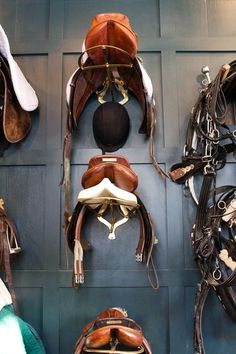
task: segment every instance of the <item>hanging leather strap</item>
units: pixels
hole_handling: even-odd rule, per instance
[[[3,272],[4,272],[5,280],[8,285],[9,290],[11,295],[15,314],[19,316],[19,312],[16,298],[15,289],[13,284],[13,280],[10,262],[10,254],[9,247],[7,239],[6,229],[7,225],[4,219],[1,215],[0,220],[0,266]]]
[[[209,287],[206,281],[203,279],[198,285],[196,294],[194,312],[194,349],[194,354],[205,354],[203,339],[202,332],[202,315],[205,302],[209,291]]]

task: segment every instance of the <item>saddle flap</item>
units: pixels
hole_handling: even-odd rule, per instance
[[[1,87],[2,92],[1,93],[4,97],[3,105],[2,110],[2,126],[5,137],[9,143],[16,143],[20,141],[27,135],[31,128],[31,120],[28,112],[22,109],[18,101],[14,92],[8,67],[6,63],[0,57],[0,81],[2,82]]]

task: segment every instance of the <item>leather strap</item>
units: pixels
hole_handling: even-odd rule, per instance
[[[19,312],[16,298],[15,289],[13,284],[13,280],[10,262],[10,255],[9,248],[6,231],[6,228],[8,224],[8,220],[6,216],[1,211],[0,216],[0,267],[2,271],[3,271],[5,276],[5,280],[8,285],[9,290],[12,298],[13,308],[14,306],[14,312],[19,316]]]

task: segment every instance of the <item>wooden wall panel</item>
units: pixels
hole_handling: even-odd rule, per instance
[[[155,145],[158,160],[166,171],[181,158],[188,118],[201,84],[201,67],[209,64],[212,77],[216,75],[221,64],[236,59],[235,14],[236,0],[175,0],[113,0],[0,0],[0,23],[7,33],[15,59],[38,94],[40,105],[38,110],[31,113],[33,127],[25,141],[9,149],[0,160],[0,196],[5,197],[6,207],[17,226],[23,251],[13,264],[16,289],[22,316],[38,330],[44,341],[48,354],[70,354],[83,326],[107,306],[124,306],[131,316],[141,325],[153,348],[153,354],[192,354],[192,321],[195,287],[200,275],[194,260],[189,239],[189,234],[195,215],[195,206],[189,196],[185,197],[183,188],[156,175],[148,156],[148,144],[144,136],[137,134],[142,115],[139,105],[132,95],[126,106],[131,120],[131,130],[126,145],[117,152],[128,158],[139,177],[138,192],[152,215],[159,244],[155,246],[154,259],[160,282],[160,288],[157,292],[151,288],[145,268],[134,261],[134,253],[140,225],[134,218],[117,230],[117,240],[109,242],[106,228],[91,217],[85,229],[85,236],[92,242],[93,250],[85,255],[86,283],[81,289],[77,290],[71,288],[72,256],[68,249],[69,269],[66,268],[64,248],[63,219],[63,190],[59,185],[61,175],[62,149],[65,130],[66,112],[65,90],[68,79],[76,68],[83,40],[92,18],[96,13],[113,11],[125,13],[139,38],[139,53],[153,82],[155,99],[157,104],[157,134]],[[227,317],[214,294],[210,294],[204,313],[203,331],[207,354],[233,353],[236,344],[235,325]],[[78,130],[74,137],[72,159],[72,206],[76,203],[77,196],[82,187],[80,181],[89,159],[100,151],[96,146],[92,133],[93,112],[98,106],[96,98],[92,97],[80,118]],[[235,162],[231,156],[228,164],[219,174],[219,183],[235,184]],[[200,188],[201,178],[196,178],[196,191]]]

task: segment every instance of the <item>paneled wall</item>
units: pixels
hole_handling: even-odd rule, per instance
[[[157,135],[155,146],[159,162],[167,172],[171,165],[180,161],[189,114],[198,94],[201,81],[200,70],[203,65],[210,65],[212,78],[216,74],[221,64],[236,59],[236,27],[235,22],[236,0],[19,0],[0,0],[0,22],[7,34],[16,60],[38,94],[40,105],[39,110],[31,114],[33,125],[31,132],[25,141],[9,149],[0,160],[0,194],[5,200],[6,208],[17,226],[23,251],[14,262],[14,275],[21,316],[35,327],[42,337],[48,354],[70,354],[83,326],[100,312],[110,306],[118,306],[126,308],[130,316],[140,324],[153,349],[153,354],[192,354],[192,318],[195,289],[199,276],[193,257],[189,240],[189,231],[194,220],[195,208],[190,198],[184,197],[182,188],[168,180],[162,180],[156,173],[149,160],[147,140],[137,133],[141,120],[141,110],[132,96],[126,106],[132,122],[131,132],[125,147],[118,152],[128,158],[139,177],[138,191],[153,218],[159,242],[154,252],[154,261],[160,281],[160,290],[154,291],[149,284],[146,270],[142,265],[135,263],[134,254],[139,231],[137,220],[133,219],[118,230],[116,242],[112,243],[106,238],[106,231],[102,225],[92,219],[85,230],[86,236],[92,243],[93,250],[85,256],[86,274],[86,284],[78,290],[71,288],[71,271],[72,257],[69,253],[70,267],[66,270],[64,248],[63,221],[63,192],[59,185],[61,175],[62,149],[66,115],[65,86],[71,74],[75,70],[83,39],[93,16],[100,12],[121,12],[126,14],[139,38],[139,53],[152,79],[158,108]],[[211,293],[205,307],[203,328],[207,354],[235,354],[236,336],[236,325],[229,320],[216,298]],[[78,133],[74,136],[72,167],[72,182],[73,206],[81,187],[80,180],[89,158],[101,151],[97,149],[92,133],[92,115],[99,103],[92,97],[80,119]],[[229,159],[229,163],[220,174],[220,183],[235,184],[235,165],[233,159]]]

